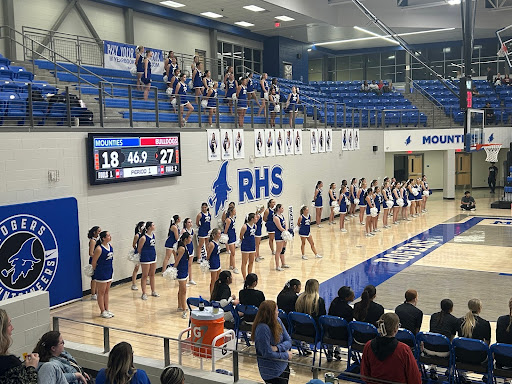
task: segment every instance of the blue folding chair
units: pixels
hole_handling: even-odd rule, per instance
[[[512,344],[497,343],[492,345],[491,345],[489,349],[490,375],[492,378],[493,383],[496,383],[496,378],[512,378]]]
[[[252,331],[252,324],[256,315],[258,311],[257,307],[252,305],[248,305],[238,304],[235,309],[240,319],[239,324],[238,330],[241,335],[244,339],[247,346],[250,346],[250,342],[247,333]]]
[[[414,334],[410,331],[406,329],[402,328],[400,328],[397,333],[395,337],[397,340],[409,346],[411,349],[414,355],[416,356],[416,340]]]
[[[349,323],[350,339],[348,360],[347,367],[348,371],[352,364],[352,360],[354,360],[356,364],[360,365],[361,361],[362,352],[366,343],[371,340],[378,336],[377,328],[373,325],[365,322],[353,321]]]
[[[279,309],[278,312],[278,316],[281,320],[287,331],[290,332],[289,325],[288,315],[281,309]]]
[[[487,344],[481,340],[459,337],[461,338],[455,338],[452,342],[452,352],[453,356],[452,361],[452,367],[451,371],[455,382],[460,382],[461,373],[458,371],[467,371],[476,373],[480,373],[487,376],[486,382],[490,383],[490,375],[487,374],[489,370],[490,362],[488,358],[489,352],[489,348]]]
[[[186,302],[190,313],[193,309],[199,308],[199,304],[201,300],[199,297],[189,297]],[[211,304],[208,300],[202,299],[203,302],[205,307],[207,306],[211,306]]]
[[[292,340],[299,342],[297,347],[300,355],[306,355],[299,343],[304,342],[310,345],[313,345],[313,367],[316,359],[317,346],[320,342],[320,332],[314,319],[310,315],[297,312],[289,312],[288,317],[290,324],[290,336]]]
[[[333,347],[339,347],[348,348],[349,344],[349,337],[348,322],[344,319],[340,317],[324,315],[319,318],[319,322],[321,333],[321,347],[327,357],[328,361],[332,360],[332,351]],[[320,352],[319,364],[321,367],[321,354]]]
[[[425,366],[428,365],[433,365],[445,368],[450,371],[451,365],[451,341],[445,336],[437,333],[421,332],[416,335],[416,344],[417,358],[422,376],[425,381],[429,379],[429,376]],[[451,382],[451,376],[450,374],[447,381]],[[445,354],[447,356],[441,356]]]

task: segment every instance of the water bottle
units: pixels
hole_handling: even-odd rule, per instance
[[[205,306],[204,301],[200,295],[199,300],[199,305],[198,307],[200,311],[204,311]]]

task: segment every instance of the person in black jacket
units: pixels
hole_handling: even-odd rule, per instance
[[[282,310],[287,314],[290,312],[295,311],[295,305],[299,294],[301,290],[301,282],[297,279],[292,279],[287,282],[282,290],[277,297],[277,302],[278,308]]]
[[[410,331],[416,335],[420,330],[423,318],[423,312],[416,307],[418,299],[418,294],[416,290],[410,289],[405,292],[405,302],[401,304],[395,308],[395,312],[399,317],[402,327]]]
[[[354,293],[349,286],[342,286],[338,291],[338,297],[335,298],[330,305],[328,314],[331,316],[337,316],[342,318],[349,322],[353,321],[353,308],[348,303],[354,300]]]
[[[452,300],[448,299],[443,299],[440,304],[441,308],[441,311],[431,315],[430,324],[430,332],[434,333],[438,333],[444,335],[451,341],[457,333],[458,327],[458,319],[451,314],[453,310],[453,304]]]
[[[215,282],[211,297],[211,301],[218,301],[223,309],[230,303],[234,306],[238,305],[239,302],[236,298],[236,296],[231,294],[231,290],[229,286],[232,282],[232,275],[229,270],[225,270],[220,273],[217,281]],[[233,321],[233,318],[231,312],[225,308],[225,317],[224,315],[226,321]]]
[[[253,273],[249,273],[245,280],[243,289],[239,291],[239,298],[240,304],[247,305],[252,305],[258,308],[262,302],[266,300],[263,292],[254,288],[258,285],[258,279],[257,275]],[[249,322],[254,321],[254,315],[244,315],[244,321]]]
[[[376,326],[377,322],[384,313],[384,309],[382,305],[375,303],[374,300],[376,297],[376,290],[375,286],[371,285],[367,285],[361,295],[361,301],[354,305],[354,319],[358,321],[366,322]]]
[[[471,299],[468,303],[469,312],[463,317],[459,319],[458,336],[463,337],[481,340],[488,344],[490,343],[491,335],[490,323],[479,316],[483,305],[479,299]],[[487,359],[487,353],[470,351],[462,353],[461,357],[465,363],[475,364],[479,364],[483,362]]]
[[[508,302],[509,308],[509,314],[507,315],[500,316],[497,321],[496,334],[496,342],[501,343],[512,344],[512,298]],[[495,355],[496,363],[499,368],[508,367],[512,367],[512,360],[510,359],[503,358],[499,355]]]
[[[315,279],[309,279],[306,283],[305,290],[297,299],[295,306],[295,311],[298,312],[308,314],[318,323],[318,318],[323,315],[326,315],[325,300],[319,296],[319,282]],[[296,324],[295,331],[300,334],[310,336],[314,336],[314,332],[310,326],[300,326],[300,324]]]

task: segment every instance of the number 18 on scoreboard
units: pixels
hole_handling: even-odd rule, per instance
[[[89,172],[90,185],[94,185],[163,177],[181,176],[181,161],[180,138],[179,132],[172,134],[154,134],[142,135],[124,134],[120,135],[102,134],[89,134],[88,142]]]

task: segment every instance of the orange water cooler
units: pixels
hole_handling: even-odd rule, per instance
[[[211,346],[214,338],[224,333],[224,311],[219,308],[215,314],[212,307],[205,307],[203,311],[197,310],[193,310],[191,313],[191,333],[192,351],[195,356],[205,358],[211,358],[212,356]],[[220,346],[224,344],[223,337],[216,342],[216,346]]]

